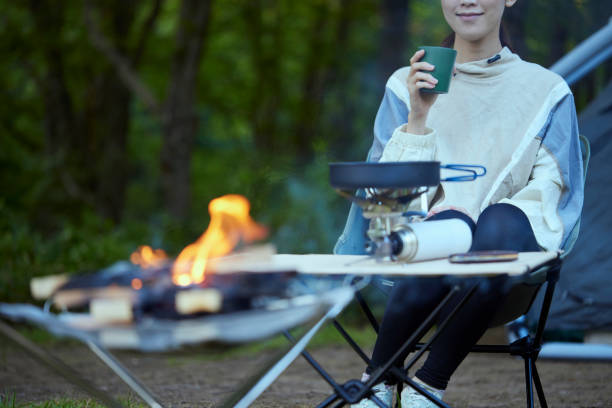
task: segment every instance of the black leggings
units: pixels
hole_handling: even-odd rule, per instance
[[[440,389],[445,389],[451,376],[486,330],[489,323],[506,295],[506,277],[499,277],[482,281],[477,291],[448,324],[445,329],[433,343],[428,357],[423,366],[415,373],[418,378],[433,387]],[[397,282],[390,295],[373,353],[371,366],[365,371],[370,373],[376,368],[385,364],[438,304],[450,289],[449,284],[440,279],[426,278],[413,278]],[[508,204],[495,204],[485,209],[480,216],[476,225],[466,214],[453,210],[444,211],[433,216],[429,220],[460,218],[469,224],[473,234],[472,250],[499,250],[536,251],[540,250],[527,217],[519,208]],[[463,297],[468,289],[464,289],[450,301],[440,313],[439,321],[444,319]],[[408,352],[395,362],[398,366],[402,366]],[[397,381],[391,376],[386,376],[385,381],[392,384]]]

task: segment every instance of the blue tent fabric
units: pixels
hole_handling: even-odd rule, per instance
[[[579,131],[589,139],[591,146],[591,158],[585,188],[585,195],[580,234],[572,251],[565,260],[547,323],[547,329],[558,330],[585,330],[612,329],[612,147],[612,81],[579,116]],[[541,302],[541,292],[535,307]]]

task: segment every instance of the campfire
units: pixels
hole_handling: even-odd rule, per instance
[[[94,320],[100,323],[127,323],[150,316],[160,318],[181,319],[213,313],[223,313],[264,307],[274,300],[289,296],[289,284],[295,272],[284,270],[273,270],[270,260],[275,251],[273,245],[253,245],[267,236],[267,229],[253,220],[249,214],[250,204],[245,197],[238,195],[225,195],[209,202],[210,223],[205,232],[193,243],[185,247],[173,261],[164,251],[147,246],[142,246],[130,256],[130,263],[124,262],[93,274],[69,277],[64,275],[36,278],[31,281],[31,293],[36,299],[44,300],[63,310],[86,310]]]

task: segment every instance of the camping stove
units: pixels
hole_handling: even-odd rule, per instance
[[[337,192],[361,208],[363,217],[369,221],[365,251],[381,260],[410,260],[416,252],[418,244],[416,237],[411,228],[411,224],[423,221],[428,212],[427,193],[431,187],[437,187],[441,181],[471,181],[487,173],[485,167],[474,165],[441,165],[436,161],[421,161],[417,162],[385,162],[381,163],[361,162],[330,163],[330,182]],[[440,168],[466,173],[462,175],[440,179]],[[412,203],[419,198],[421,202],[417,211]],[[358,190],[356,195],[351,192],[354,188]]]

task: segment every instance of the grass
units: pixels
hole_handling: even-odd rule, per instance
[[[14,393],[0,394],[0,408],[105,408],[105,406],[91,399],[79,400],[71,400],[65,399],[55,400],[33,403],[17,403]],[[143,408],[147,405],[130,400],[120,400],[119,402],[124,406],[131,408]]]

